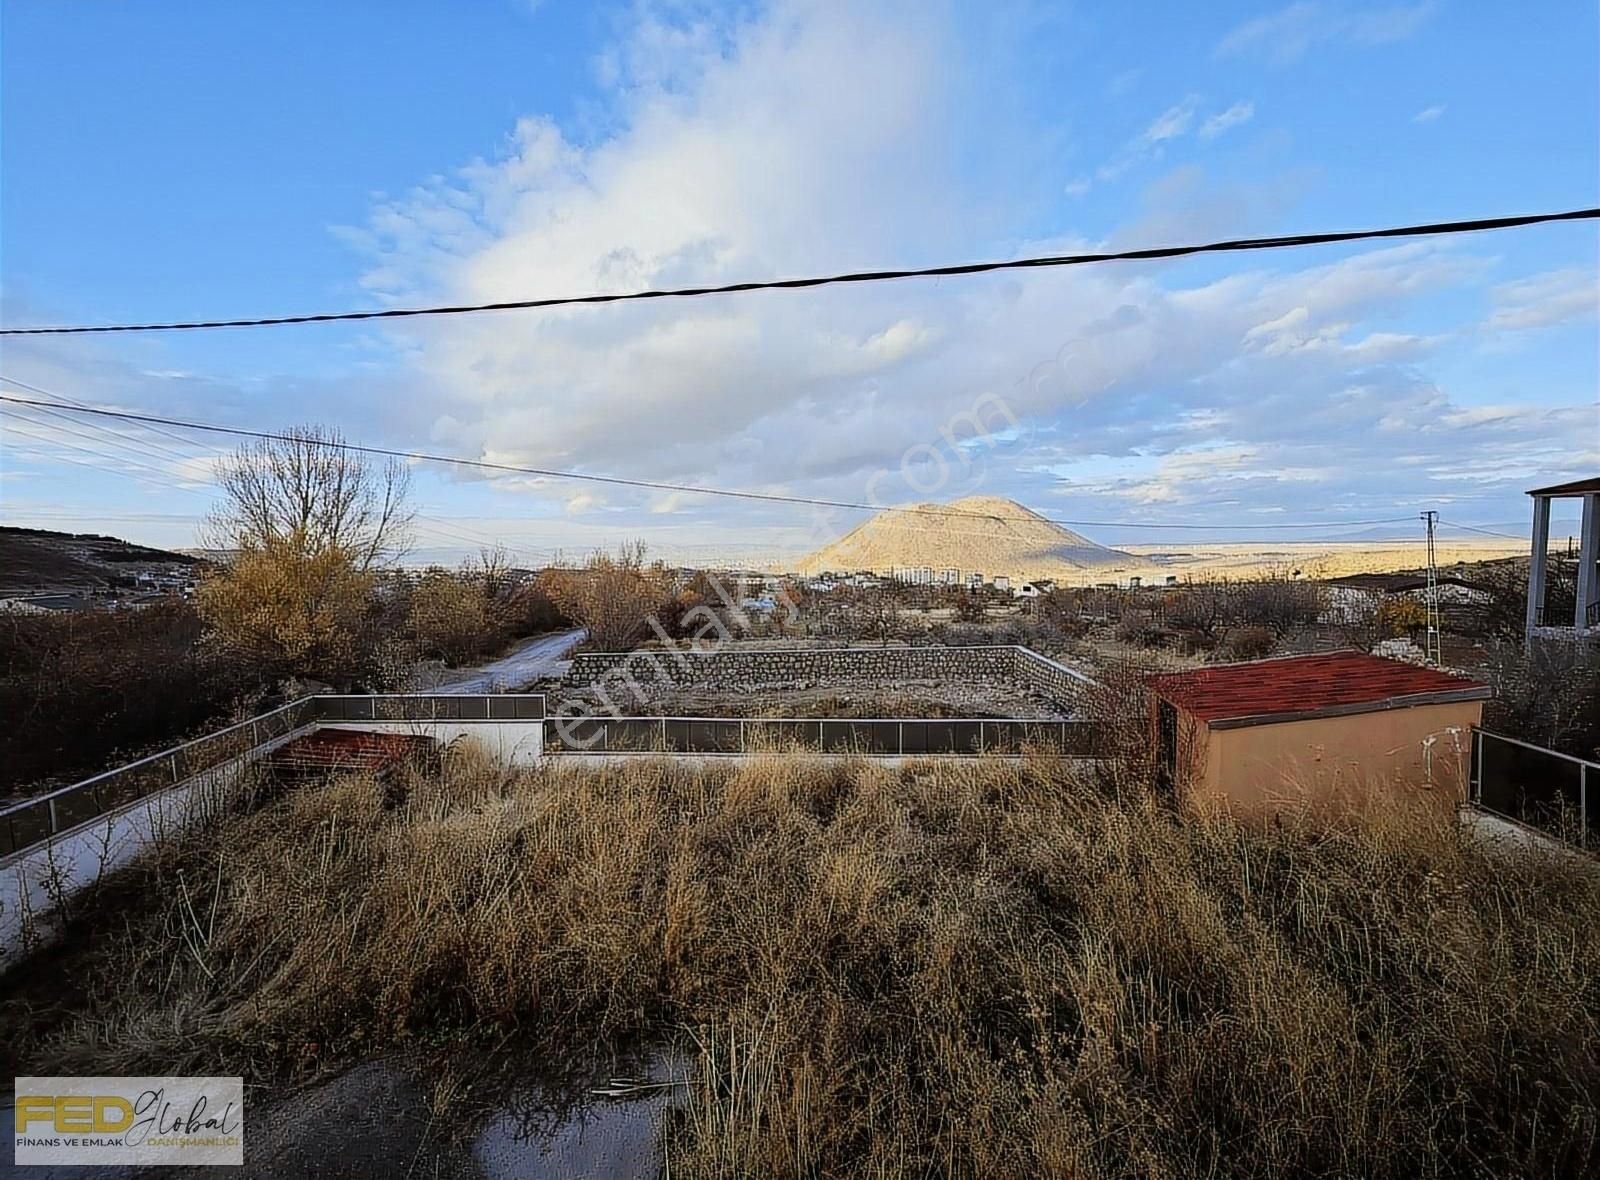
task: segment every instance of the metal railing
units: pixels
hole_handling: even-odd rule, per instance
[[[1473,732],[1471,786],[1473,803],[1484,810],[1532,826],[1587,848],[1600,839],[1600,764],[1517,739],[1475,728]]]
[[[316,697],[294,701],[269,712],[41,795],[0,809],[0,859],[169,788],[234,759],[308,724]]]
[[[984,719],[794,719],[671,717],[582,717],[545,720],[544,752],[557,755],[655,752],[718,755],[735,755],[797,747],[824,753],[857,753],[880,756],[976,755],[1018,752],[1027,747],[1046,749],[1063,756],[1093,757],[1096,749],[1094,724],[1079,720]]]
[[[474,694],[419,693],[415,694],[387,694],[325,695],[309,698],[317,703],[317,720],[327,722],[436,722],[485,722],[536,721],[545,717],[544,698],[542,694]]]
[[[440,694],[327,695],[306,697],[253,718],[80,781],[0,809],[0,859],[112,813],[240,757],[304,727],[323,722],[475,722],[538,721],[545,716],[543,695],[507,694]]]

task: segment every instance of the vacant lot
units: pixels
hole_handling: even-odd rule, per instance
[[[1262,829],[1180,819],[1139,783],[1054,762],[819,763],[778,755],[743,765],[648,762],[510,773],[466,759],[386,785],[351,777],[262,798],[256,811],[190,837],[80,904],[68,942],[0,978],[0,1046],[12,1073],[243,1073],[256,1082],[303,1080],[388,1051],[519,1047],[548,1061],[588,1059],[600,1045],[676,1049],[694,1072],[667,1143],[674,1175],[1290,1176],[1581,1175],[1600,1164],[1600,889],[1587,863],[1494,859],[1465,841],[1448,817],[1400,806],[1338,826]],[[473,1134],[473,1108],[452,1074],[432,1135]]]
[[[640,685],[646,699],[636,699],[624,690],[611,689],[604,700],[594,690],[562,693],[562,701],[585,705],[601,716],[615,709],[641,716],[746,717],[753,718],[1057,718],[1063,715],[1062,707],[1012,685],[980,682],[854,681],[842,679],[825,684],[761,685],[742,691],[662,685]]]

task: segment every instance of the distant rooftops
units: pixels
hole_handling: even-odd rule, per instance
[[[1330,586],[1387,593],[1406,593],[1427,588],[1426,575],[1416,574],[1369,573],[1358,573],[1328,579],[1326,584]],[[1461,578],[1449,575],[1442,575],[1437,578],[1438,585],[1450,585],[1470,589],[1478,589],[1473,584]]]
[[[1529,490],[1527,494],[1531,496],[1569,496],[1600,493],[1600,476],[1597,476],[1561,484]]]
[[[1487,684],[1433,669],[1353,651],[1338,651],[1206,667],[1189,671],[1149,676],[1145,682],[1153,692],[1215,728],[1231,728],[1422,705],[1489,698],[1493,692]]]

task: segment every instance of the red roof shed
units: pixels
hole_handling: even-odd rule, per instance
[[[1360,789],[1422,787],[1454,802],[1465,797],[1472,727],[1481,721],[1481,702],[1493,694],[1488,684],[1433,669],[1351,650],[1213,666],[1145,678],[1152,695],[1151,726],[1164,777],[1195,798],[1275,811],[1288,802]]]

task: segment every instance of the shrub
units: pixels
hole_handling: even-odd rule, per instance
[[[1262,658],[1269,655],[1276,643],[1276,637],[1269,628],[1257,626],[1237,628],[1228,635],[1227,650],[1232,659],[1247,660]]]
[[[447,664],[461,664],[497,646],[501,638],[500,630],[492,614],[492,604],[479,581],[440,569],[429,569],[411,592],[408,623],[411,634],[422,654],[441,657]]]
[[[616,556],[595,552],[579,570],[549,570],[542,583],[562,613],[588,629],[590,646],[599,651],[627,651],[650,634],[649,621],[670,604],[674,591],[671,573],[659,562],[647,563],[644,542],[621,546]]]
[[[1420,601],[1411,597],[1395,597],[1382,602],[1377,609],[1376,622],[1379,630],[1385,637],[1416,637],[1426,630],[1427,624],[1426,606]]]
[[[221,719],[264,691],[267,681],[254,670],[214,646],[201,643],[203,624],[192,606],[178,598],[137,610],[80,612],[40,615],[0,612],[0,786],[0,792],[52,776],[82,776],[149,749],[163,746]]]

